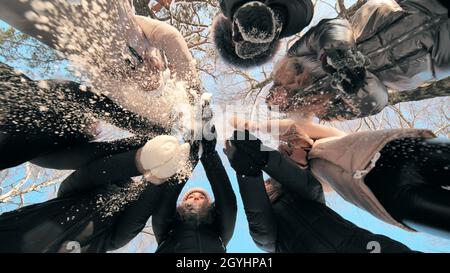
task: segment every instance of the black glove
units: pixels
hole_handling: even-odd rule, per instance
[[[216,148],[217,140],[217,135],[216,130],[214,125],[205,130],[210,131],[208,132],[203,132],[203,137],[201,143],[203,151],[202,156],[206,156],[214,153]]]
[[[190,155],[190,159],[189,159],[195,166],[199,160],[199,155],[198,157],[199,152],[200,142],[198,141],[193,141],[191,144]]]
[[[238,149],[235,144],[231,140],[226,140],[224,152],[228,158],[231,166],[236,171],[237,175],[243,175],[256,177],[262,174],[261,168],[259,168],[253,159],[246,153]]]
[[[355,94],[358,90],[364,86],[366,75],[366,70],[365,66],[367,61],[363,54],[353,49],[329,49],[321,56],[322,68],[334,78],[336,87],[349,94]]]
[[[233,134],[233,138],[230,140],[232,144],[236,146],[239,151],[248,154],[253,160],[257,166],[261,169],[267,165],[269,153],[267,147],[265,152],[263,150],[264,146],[260,140],[251,134],[246,129],[244,132],[240,131],[235,131]]]

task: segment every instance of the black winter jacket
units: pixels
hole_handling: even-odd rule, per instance
[[[264,170],[274,179],[283,185],[283,193],[272,204],[266,192],[262,175],[257,177],[245,176],[238,176],[238,181],[249,225],[251,235],[255,243],[262,249],[269,252],[293,253],[304,252],[350,252],[367,253],[377,249],[372,248],[372,244],[379,244],[381,252],[411,252],[406,246],[385,236],[373,234],[344,219],[324,204],[323,192],[320,184],[308,171],[300,169],[288,158],[275,151],[270,153],[268,166]]]
[[[149,218],[157,205],[165,184],[158,186],[145,182],[142,187],[132,189],[131,178],[140,175],[134,164],[136,150],[99,159],[77,170],[62,182],[57,198],[42,203],[29,206],[0,215],[0,252],[26,253],[61,252],[104,252],[117,249],[127,244],[144,228]],[[136,199],[129,199],[125,205],[119,200],[127,200],[133,194],[138,194]]]
[[[444,79],[450,75],[450,51],[448,45],[450,41],[450,20],[448,16],[448,10],[436,0],[387,0],[385,1],[369,1],[359,8],[358,12],[349,19],[338,18],[321,20],[317,25],[312,27],[296,42],[288,50],[287,58],[295,62],[295,67],[300,67],[309,71],[315,87],[307,92],[303,89],[299,89],[294,101],[302,102],[310,94],[314,96],[322,92],[332,92],[333,98],[325,113],[321,114],[320,119],[351,119],[365,117],[379,113],[388,103],[388,88],[395,92],[415,89],[425,82]],[[368,60],[366,77],[362,87],[353,94],[337,91],[326,79],[328,73],[323,69],[322,64],[323,53],[335,48],[346,49],[352,49],[360,51]],[[340,59],[346,62],[345,58]],[[323,84],[318,83],[323,80]]]
[[[230,240],[233,234],[235,226],[237,210],[236,198],[232,188],[231,184],[217,152],[210,155],[202,156],[201,161],[211,185],[215,200],[213,204],[214,215],[214,219],[212,223],[201,223],[197,221],[182,221],[177,211],[177,199],[185,184],[178,184],[165,188],[160,204],[152,217],[152,225],[155,236],[158,243],[158,248],[156,252],[161,253],[222,253],[226,252],[226,247]]]

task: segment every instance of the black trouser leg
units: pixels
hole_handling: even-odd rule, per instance
[[[66,147],[47,154],[33,160],[32,163],[45,168],[60,169],[76,169],[96,159],[124,152],[142,147],[151,137],[140,137],[134,137],[108,142],[92,142],[84,144]]]
[[[405,139],[391,142],[381,151],[381,158],[376,167],[365,178],[366,183],[388,212],[397,220],[417,230],[445,237],[450,238],[450,191],[442,188],[449,185],[450,177],[449,164],[450,144],[448,140],[433,140]]]

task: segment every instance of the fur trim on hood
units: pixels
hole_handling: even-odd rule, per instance
[[[262,65],[272,59],[278,50],[280,44],[278,40],[273,42],[270,46],[269,49],[260,54],[257,55],[250,58],[243,58],[237,55],[232,39],[232,32],[231,30],[232,24],[230,20],[226,18],[223,14],[219,14],[214,20],[212,26],[212,37],[217,50],[219,54],[223,59],[227,63],[234,66],[244,68],[250,68],[256,66]]]

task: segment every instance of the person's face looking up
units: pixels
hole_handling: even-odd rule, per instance
[[[189,194],[185,202],[187,203],[189,211],[193,212],[197,212],[197,213],[201,210],[207,208],[209,204],[208,201],[208,200],[205,195],[199,192],[194,192],[190,194]]]

